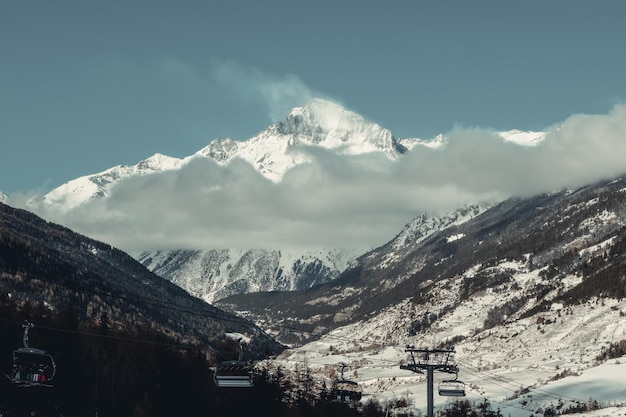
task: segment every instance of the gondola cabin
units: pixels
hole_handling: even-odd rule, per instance
[[[52,356],[48,354],[44,351],[36,348],[25,347],[19,348],[13,352],[13,364],[11,377],[12,381],[18,384],[29,385],[51,385],[51,382],[54,378],[56,371],[56,365]]]
[[[333,382],[332,392],[332,396],[333,400],[346,403],[359,401],[362,397],[362,392],[361,388],[357,382],[349,380],[341,379]]]
[[[439,383],[438,391],[440,396],[459,397],[464,397],[466,394],[465,389],[465,385],[462,381],[454,380],[446,380]]]
[[[214,375],[214,381],[217,387],[224,388],[248,388],[254,386],[252,366],[248,362],[237,360],[221,362],[217,368]]]

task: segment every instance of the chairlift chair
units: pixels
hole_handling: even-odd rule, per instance
[[[241,343],[241,339],[239,339],[239,355],[238,360],[233,360],[222,362],[219,364],[214,374],[214,382],[218,388],[249,388],[254,386],[253,371],[253,367],[251,363],[243,361],[243,348]]]
[[[247,362],[239,360],[233,360],[220,363],[217,368],[214,375],[214,381],[217,387],[224,388],[248,388],[254,386],[252,366]]]
[[[56,364],[52,356],[45,351],[40,349],[29,347],[28,342],[28,333],[29,329],[35,326],[31,323],[27,322],[23,324],[24,332],[23,341],[24,347],[16,349],[13,353],[13,365],[10,380],[21,386],[52,386],[51,383],[54,378],[56,371]]]
[[[440,382],[438,387],[438,391],[440,396],[458,397],[463,397],[466,395],[465,388],[465,384],[461,381],[456,379],[452,380],[445,380]]]
[[[344,374],[344,369],[348,366],[344,363],[341,363],[341,376],[333,382],[331,393],[333,400],[347,403],[361,400],[362,396],[362,390],[358,383],[351,380],[345,379]]]
[[[339,379],[334,382],[332,388],[332,399],[338,401],[347,403],[361,400],[362,396],[362,392],[361,388],[357,382],[343,379]]]

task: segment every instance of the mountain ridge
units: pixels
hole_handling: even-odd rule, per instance
[[[299,316],[306,326],[331,329],[341,324],[363,319],[386,305],[392,305],[402,298],[413,297],[417,300],[423,299],[425,290],[441,280],[471,274],[472,278],[463,279],[466,296],[508,279],[509,275],[492,274],[493,266],[499,262],[512,261],[527,265],[528,270],[539,270],[551,263],[556,265],[542,273],[547,277],[560,276],[575,270],[580,274],[587,270],[588,258],[600,263],[602,254],[610,247],[619,247],[619,239],[626,239],[626,225],[626,177],[578,189],[546,194],[524,199],[512,198],[490,208],[474,208],[478,214],[456,223],[452,223],[425,236],[415,235],[415,239],[407,241],[404,233],[400,233],[394,240],[361,256],[355,266],[347,270],[334,281],[303,292],[293,293],[281,303],[281,293],[263,294],[263,302],[255,303],[256,294],[244,294],[230,297],[215,303],[232,311],[245,311],[249,316],[267,319],[271,311],[278,311],[294,320]],[[323,312],[326,303],[307,304],[313,299],[337,299],[337,307],[351,312],[340,321]],[[576,219],[581,225],[574,226],[572,218]],[[477,271],[484,271],[479,281]],[[319,317],[314,323],[309,317]],[[593,274],[602,274],[601,268]],[[303,310],[302,305],[311,306]],[[352,289],[345,293],[347,287]]]
[[[398,139],[387,129],[367,121],[361,116],[344,108],[337,104],[323,99],[313,99],[303,106],[294,108],[284,120],[274,124],[249,139],[241,141],[230,138],[213,140],[207,145],[193,154],[183,158],[177,158],[157,153],[133,165],[120,165],[98,173],[83,176],[65,183],[30,203],[30,208],[35,208],[38,202],[58,210],[74,208],[93,198],[106,197],[117,183],[127,177],[178,169],[197,156],[207,157],[221,164],[227,164],[237,158],[246,161],[267,178],[279,182],[287,171],[297,165],[310,162],[305,149],[309,146],[317,146],[335,151],[341,154],[355,155],[373,152],[381,152],[391,159],[396,159],[417,146],[436,148],[445,143],[446,138],[442,135],[427,140],[414,138]],[[545,132],[526,132],[515,129],[496,133],[502,140],[524,146],[533,146],[545,139]]]
[[[418,147],[437,148],[444,146],[447,140],[442,134],[431,140],[414,139],[398,140],[390,131],[335,103],[320,99],[313,99],[301,107],[294,108],[284,120],[274,124],[246,141],[237,141],[231,138],[214,140],[194,154],[181,159],[157,154],[132,166],[118,166],[102,172],[71,181],[45,195],[42,199],[32,202],[33,206],[39,205],[54,218],[56,213],[77,210],[92,201],[104,201],[123,186],[124,182],[165,172],[175,172],[205,159],[221,165],[244,163],[270,181],[278,184],[290,169],[315,161],[313,152],[330,152],[334,155],[355,156],[373,153],[391,161],[397,160]],[[130,251],[136,259],[153,271],[189,290],[209,302],[243,292],[302,289],[337,278],[357,257],[372,248],[364,245],[357,247],[335,247],[296,249],[278,246],[268,247],[246,247],[245,243],[237,248],[222,247],[208,248],[158,248],[158,242],[154,242],[155,249]],[[515,131],[500,132],[500,139],[527,146],[538,143],[543,137],[539,133]],[[219,182],[224,180],[217,171],[218,178],[194,179],[194,190],[189,192],[209,193],[227,186]],[[110,211],[104,204],[101,216],[110,216]],[[126,206],[121,204],[118,216],[123,216]],[[215,171],[201,171],[209,177]],[[438,214],[429,215],[437,223]],[[171,182],[181,181],[174,174]],[[143,197],[158,199],[151,194]]]

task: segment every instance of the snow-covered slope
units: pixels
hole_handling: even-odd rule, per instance
[[[168,279],[184,288],[192,294],[208,302],[212,302],[237,294],[264,291],[286,291],[301,290],[333,280],[349,267],[355,264],[357,258],[363,255],[363,250],[334,248],[325,250],[263,250],[259,249],[241,250],[232,249],[212,250],[149,251],[135,254],[135,258],[150,270]],[[421,215],[408,223],[398,235],[387,245],[370,253],[370,257],[391,245],[396,252],[386,252],[385,260],[380,267],[384,267],[400,256],[398,252],[417,243],[443,228],[469,220],[487,209],[488,205],[476,205],[466,207],[442,216]]]
[[[43,205],[60,210],[66,210],[76,207],[92,198],[106,198],[114,186],[122,180],[129,177],[179,169],[195,157],[207,157],[221,164],[228,164],[237,158],[246,161],[265,177],[278,183],[290,168],[311,162],[310,147],[319,147],[344,155],[360,155],[374,152],[381,153],[394,160],[417,146],[437,148],[445,144],[445,137],[440,135],[430,140],[413,138],[398,139],[387,129],[366,120],[361,116],[327,100],[313,99],[304,106],[295,108],[284,120],[271,126],[248,140],[240,141],[231,138],[214,140],[194,154],[182,159],[156,154],[132,166],[120,165],[96,174],[87,175],[68,182],[53,190],[43,197]],[[546,135],[542,132],[527,132],[512,130],[498,134],[503,140],[526,146],[537,145]]]
[[[222,163],[227,163],[236,158],[241,158],[249,163],[265,176],[274,181],[280,181],[286,171],[300,164],[311,162],[306,148],[313,145],[333,150],[340,154],[351,154],[355,155],[373,152],[381,152],[394,160],[407,150],[394,137],[391,132],[334,103],[319,99],[314,99],[302,107],[294,108],[285,120],[274,125],[248,140],[240,142],[229,139],[212,141],[207,147],[200,150],[198,154],[213,158]]]
[[[196,296],[210,302],[236,294],[251,292],[280,290],[285,291],[300,290],[333,280],[355,260],[362,253],[345,249],[338,249],[301,251],[252,249],[248,250],[225,249],[223,250],[189,251],[168,251],[144,252],[134,256],[138,261],[155,273],[172,281]]]
[[[63,210],[72,209],[86,202],[92,198],[105,198],[110,192],[111,188],[124,178],[140,175],[147,175],[153,173],[180,168],[185,161],[180,159],[160,154],[156,154],[134,165],[130,166],[126,165],[120,165],[96,174],[85,176],[72,180],[49,192],[43,198],[43,204]]]
[[[458,380],[464,382],[468,400],[480,403],[487,400],[504,415],[519,416],[543,415],[546,410],[553,409],[558,412],[596,406],[606,408],[587,415],[622,415],[626,409],[626,363],[619,359],[597,360],[605,348],[626,339],[626,301],[613,299],[592,299],[582,304],[568,307],[555,303],[551,309],[523,318],[510,318],[501,326],[484,329],[486,313],[511,301],[503,293],[489,292],[461,303],[459,307],[436,322],[427,331],[411,336],[406,330],[410,317],[430,314],[433,303],[417,308],[407,300],[386,310],[372,319],[338,329],[311,343],[286,351],[279,359],[287,369],[306,363],[320,380],[331,377],[329,370],[341,363],[350,364],[347,376],[361,385],[365,398],[375,398],[383,403],[392,403],[401,398],[407,399],[411,408],[426,413],[427,397],[426,375],[400,369],[400,364],[407,361],[406,344],[412,344],[419,348],[434,348],[452,342],[454,337],[463,336],[467,337],[455,343],[455,360],[459,368]],[[528,286],[528,280],[541,279],[534,273],[521,272],[515,277],[518,284]],[[455,400],[435,394],[435,408],[440,409]],[[435,391],[441,381],[456,376],[444,373],[434,372]],[[438,302],[444,304],[451,293],[444,290]]]

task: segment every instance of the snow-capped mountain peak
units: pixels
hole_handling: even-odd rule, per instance
[[[135,165],[119,165],[96,174],[83,176],[68,182],[53,190],[44,196],[43,201],[46,204],[55,206],[67,210],[78,206],[91,198],[98,197],[104,197],[108,195],[112,187],[124,178],[135,175],[143,175],[155,172],[178,169],[185,161],[157,153]]]
[[[140,162],[135,166],[137,170],[141,172],[158,171],[162,171],[174,169],[180,167],[182,161],[178,158],[174,158],[158,153],[157,153],[146,159]]]
[[[526,146],[536,146],[544,140],[546,136],[546,132],[536,131],[524,131],[517,129],[507,131],[499,132],[498,135],[506,142],[511,142],[519,145]]]
[[[278,183],[287,171],[297,165],[311,162],[312,158],[306,150],[306,146],[318,146],[345,155],[356,155],[374,152],[380,152],[392,159],[396,159],[408,149],[400,144],[389,130],[366,120],[361,116],[335,103],[321,99],[313,99],[303,106],[294,108],[284,120],[273,125],[246,141],[235,141],[231,139],[215,140],[196,153],[211,158],[222,164],[226,164],[236,157],[245,160],[267,178]]]
[[[442,134],[429,141],[415,138],[398,140],[390,131],[339,105],[327,100],[316,98],[302,106],[294,108],[283,121],[274,124],[248,140],[216,139],[193,155],[180,159],[157,153],[133,166],[119,165],[102,172],[77,178],[62,185],[44,196],[43,203],[64,210],[69,210],[95,197],[106,197],[113,186],[125,177],[179,169],[194,157],[208,157],[222,165],[226,165],[236,158],[246,161],[267,179],[279,183],[287,171],[296,166],[313,162],[312,147],[319,147],[340,155],[360,155],[370,153],[380,153],[393,160],[419,145],[428,148],[440,148],[447,140]],[[534,146],[544,140],[545,132],[509,131],[497,133],[504,141],[526,146]]]
[[[413,150],[417,146],[422,146],[427,148],[436,149],[441,148],[445,144],[446,138],[443,134],[439,134],[434,138],[430,139],[412,138],[406,138],[400,139],[400,144],[409,150]]]
[[[320,145],[327,148],[336,149],[343,153],[350,154],[358,154],[377,151],[381,151],[393,158],[407,150],[398,144],[391,131],[383,128],[377,124],[367,121],[361,116],[344,108],[337,104],[323,99],[313,99],[304,106],[294,108],[286,119],[270,128],[280,134],[294,137],[306,143]]]
[[[294,108],[281,126],[286,127],[295,127],[292,133],[297,134],[299,128],[309,126],[315,126],[327,134],[334,132],[356,132],[365,130],[379,126],[367,121],[361,116],[351,111],[347,110],[338,104],[322,99],[313,99],[304,106]]]

